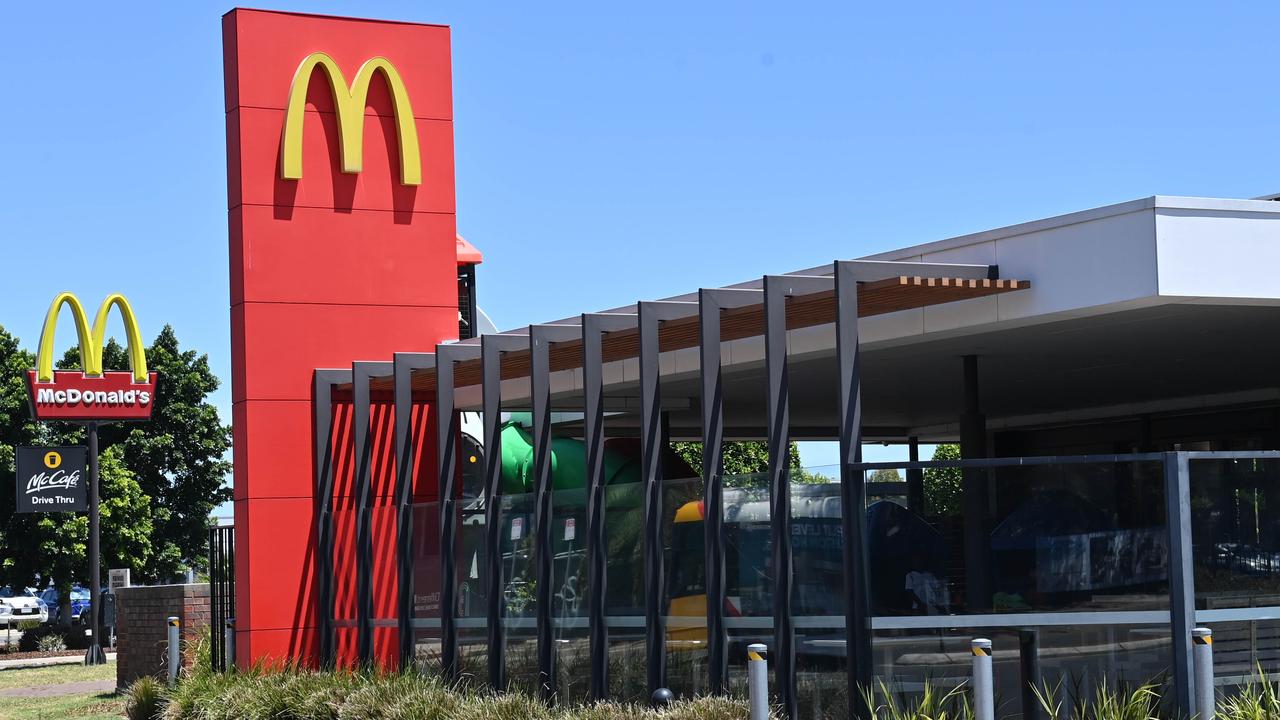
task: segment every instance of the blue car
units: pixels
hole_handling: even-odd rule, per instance
[[[73,585],[71,592],[71,621],[78,624],[81,620],[82,614],[88,612],[90,604],[90,591],[78,585]],[[49,587],[42,593],[40,597],[48,607],[49,622],[57,622],[60,610],[60,595],[56,588]]]

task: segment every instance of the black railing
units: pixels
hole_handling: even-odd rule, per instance
[[[235,619],[235,557],[234,526],[217,526],[209,529],[209,556],[211,665],[214,671],[224,672],[235,665],[235,659],[232,655],[233,650],[227,647],[226,636],[227,623]]]

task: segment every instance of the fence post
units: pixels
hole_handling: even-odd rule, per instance
[[[1020,650],[1019,654],[1021,671],[1023,715],[1024,720],[1041,720],[1042,714],[1036,692],[1042,684],[1042,678],[1039,657],[1039,643],[1038,630],[1034,628],[1024,628],[1019,631]]]
[[[747,649],[748,663],[748,681],[750,720],[768,720],[769,714],[768,689],[768,673],[766,655],[766,645],[758,643],[749,644]]]
[[[1204,627],[1197,627],[1192,630],[1193,657],[1196,700],[1196,711],[1198,720],[1214,720],[1216,707],[1215,698],[1212,641],[1212,630]]]
[[[971,649],[973,657],[972,666],[975,720],[994,720],[993,676],[992,665],[992,645],[991,640],[983,638],[976,638],[971,641]]]
[[[180,650],[179,646],[180,626],[180,619],[174,615],[167,618],[168,663],[168,678],[171,683],[175,681],[177,677],[180,664]]]
[[[228,617],[225,621],[224,633],[223,656],[223,666],[222,670],[225,672],[235,668],[235,632],[234,628],[235,618]]]

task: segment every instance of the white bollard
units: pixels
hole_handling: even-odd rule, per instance
[[[168,663],[168,678],[170,682],[176,681],[180,664],[180,619],[174,615],[167,618]]]
[[[975,720],[994,720],[993,674],[992,665],[992,644],[989,639],[979,638],[971,640],[971,649],[973,657],[972,667]]]
[[[748,681],[750,716],[750,720],[768,720],[769,714],[768,685],[768,674],[766,654],[767,649],[764,644],[755,643],[749,645],[747,649],[748,661]]]
[[[235,643],[234,618],[228,618],[225,620],[224,635],[224,671],[232,670],[235,666]]]
[[[1203,626],[1192,629],[1192,639],[1196,702],[1195,709],[1197,720],[1214,720],[1216,707],[1214,681],[1212,638],[1212,630]]]

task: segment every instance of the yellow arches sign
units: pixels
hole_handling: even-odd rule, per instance
[[[103,301],[91,326],[81,302],[72,293],[64,292],[56,296],[46,315],[38,348],[36,368],[28,373],[31,405],[34,419],[41,420],[138,420],[149,418],[155,394],[156,373],[148,371],[142,337],[132,308],[124,295],[112,294]],[[82,371],[54,370],[54,356],[57,321],[64,306],[70,311],[79,341]],[[103,367],[103,354],[108,317],[113,309],[118,309],[124,325],[130,367],[130,371],[106,371]]]
[[[421,162],[415,121],[408,93],[398,71],[385,57],[375,57],[368,60],[359,68],[349,87],[338,64],[327,53],[315,52],[303,59],[292,78],[282,136],[281,177],[289,181],[302,178],[302,143],[306,98],[311,77],[316,67],[320,68],[327,79],[335,107],[339,132],[339,147],[342,171],[346,173],[361,173],[365,110],[370,84],[375,74],[380,73],[386,81],[393,103],[400,152],[401,184],[412,186],[421,185]]]

